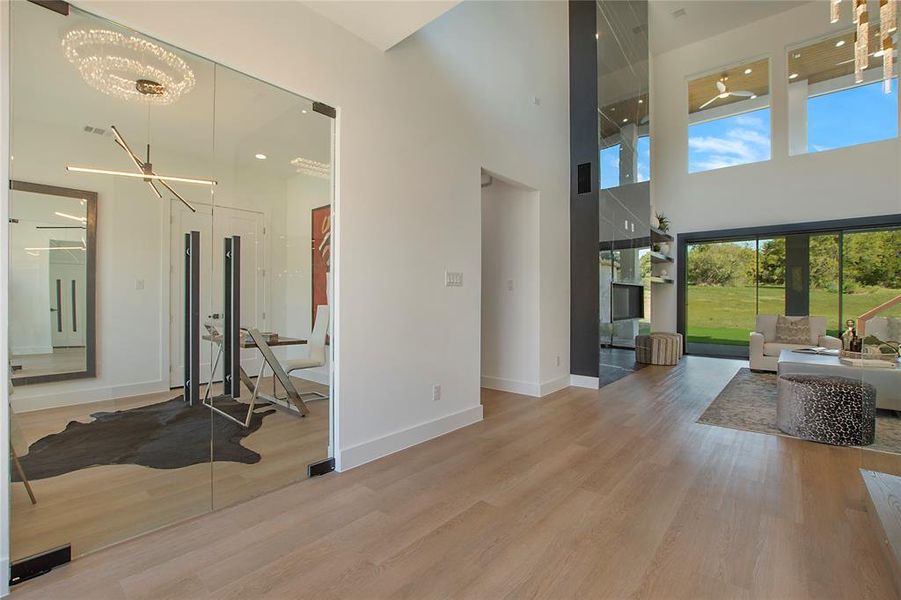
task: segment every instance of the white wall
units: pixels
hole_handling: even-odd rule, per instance
[[[901,211],[899,192],[899,139],[811,154],[789,156],[787,62],[785,57],[786,47],[844,28],[830,25],[821,2],[812,2],[778,15],[653,57],[651,90],[652,178],[652,200],[657,210],[669,215],[674,233],[889,214]],[[770,56],[772,135],[772,157],[770,161],[693,174],[687,173],[687,79],[694,75],[765,54]],[[655,286],[653,297],[654,329],[676,330],[676,286]]]
[[[481,327],[481,382],[484,387],[541,397],[541,386],[539,366],[539,244],[539,192],[507,183],[494,175],[490,185],[481,189],[482,231],[481,279],[482,283]]]
[[[337,312],[337,441],[339,465],[345,469],[479,419],[480,203],[479,173],[482,166],[523,182],[540,192],[541,342],[540,371],[543,384],[563,385],[568,373],[568,82],[566,10],[565,3],[466,2],[385,54],[294,2],[183,2],[177,3],[84,1],[77,5],[339,109],[336,216],[338,224],[336,288]],[[444,270],[464,271],[464,288],[444,288]],[[431,401],[432,384],[442,384],[442,400]]]

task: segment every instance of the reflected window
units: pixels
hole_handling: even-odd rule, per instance
[[[650,180],[650,147],[648,101],[646,93],[604,106],[599,110],[600,154],[600,166],[601,190]]]
[[[788,61],[790,153],[794,155],[828,150],[894,138],[898,136],[898,111],[897,78],[883,79],[883,54],[880,48],[879,23],[873,23],[869,33],[870,47],[867,67],[859,78],[854,74],[854,31],[846,31],[788,51]]]
[[[769,67],[768,59],[740,64],[688,81],[689,124],[688,131],[688,171],[694,173],[769,160],[771,155],[771,133],[769,101]]]

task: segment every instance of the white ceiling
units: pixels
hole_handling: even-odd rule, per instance
[[[302,4],[383,51],[388,50],[432,21],[460,3],[460,0],[436,0],[432,1],[402,0],[306,0]]]
[[[56,130],[59,136],[81,140],[86,148],[115,148],[108,127],[114,123],[141,157],[148,140],[154,147],[154,161],[164,165],[168,156],[177,151],[179,155],[209,158],[213,150],[218,164],[235,169],[248,168],[288,178],[297,172],[289,161],[298,156],[328,164],[331,154],[331,119],[312,111],[311,101],[159,42],[161,46],[179,55],[193,71],[196,81],[194,88],[171,105],[150,107],[140,102],[122,100],[99,92],[85,83],[74,66],[66,58],[59,42],[65,32],[77,28],[103,28],[130,33],[126,29],[73,10],[67,18],[30,3],[20,2],[13,5],[14,30],[28,35],[13,35],[11,47],[12,78],[16,83],[10,93],[15,124],[34,123]],[[83,132],[85,125],[108,130],[104,137]],[[268,155],[264,162],[253,157],[258,152]],[[121,168],[131,167],[123,154]],[[74,156],[72,162],[85,161],[84,157]]]
[[[797,7],[812,0],[649,0],[649,17],[651,45],[651,54],[656,55],[693,43]],[[673,13],[684,9],[685,15],[677,18]]]

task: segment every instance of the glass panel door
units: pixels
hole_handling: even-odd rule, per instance
[[[215,135],[216,185],[213,212],[213,311],[226,319],[233,315],[240,347],[233,364],[225,356],[216,378],[232,376],[230,392],[213,395],[213,504],[216,509],[306,478],[308,465],[330,457],[330,345],[332,158],[333,119],[316,111],[311,101],[218,65],[216,71]]]
[[[732,356],[748,356],[749,332],[754,330],[757,311],[757,241],[752,239],[689,244],[687,250],[686,331],[688,351],[693,353]]]
[[[11,178],[17,182],[11,200],[10,346],[13,389],[10,399],[15,474],[11,486],[11,550],[14,561],[67,543],[79,555],[211,510],[210,412],[198,402],[186,403],[181,389],[184,300],[184,232],[200,230],[199,267],[208,271],[212,262],[210,184],[162,179],[167,175],[208,180],[212,175],[214,64],[77,9],[64,16],[33,3],[11,2]],[[209,308],[210,275],[197,274],[204,285],[198,302],[202,310]],[[198,383],[209,380],[208,351],[200,374]]]

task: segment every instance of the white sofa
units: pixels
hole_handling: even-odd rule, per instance
[[[809,317],[811,333],[811,338],[809,344],[804,345],[776,343],[776,331],[777,315],[758,315],[756,321],[756,330],[750,334],[749,360],[751,369],[755,371],[776,371],[779,354],[784,349],[795,349],[812,346],[819,346],[836,349],[841,349],[842,345],[841,340],[835,337],[826,335],[827,321],[826,317],[814,316]],[[793,320],[801,317],[786,317]]]

